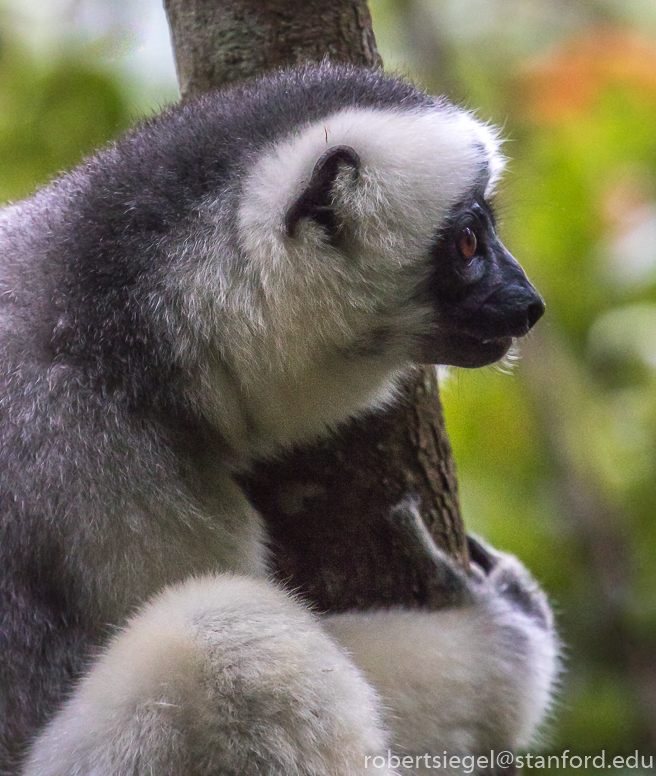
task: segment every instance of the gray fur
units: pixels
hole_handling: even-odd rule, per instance
[[[541,315],[542,302],[495,236],[487,200],[502,167],[496,134],[465,112],[380,73],[323,64],[291,70],[177,107],[144,124],[27,200],[0,211],[1,519],[0,568],[0,773],[4,776],[171,774],[353,774],[365,772],[364,758],[386,750],[388,733],[374,691],[342,650],[300,604],[267,582],[265,533],[260,519],[230,475],[264,453],[319,436],[346,418],[393,401],[397,381],[421,360],[475,366],[498,359]],[[467,264],[454,243],[474,210],[487,251]],[[494,596],[475,598],[483,619],[495,616]],[[450,745],[437,729],[425,746]],[[555,644],[551,625],[541,624],[546,644]],[[555,650],[544,666],[548,677],[555,672]],[[534,708],[537,721],[545,704],[542,695]]]

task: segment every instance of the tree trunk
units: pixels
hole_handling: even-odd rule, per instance
[[[202,93],[274,68],[328,58],[371,67],[381,66],[382,62],[378,54],[366,0],[164,0],[171,28],[182,99],[186,99]]]
[[[327,441],[292,453],[277,462],[260,464],[241,483],[266,520],[272,540],[273,563],[279,578],[285,586],[300,592],[323,612],[404,604],[437,608],[451,602],[452,591],[434,561],[433,541],[453,555],[461,565],[468,562],[466,539],[460,515],[455,469],[444,425],[434,368],[425,367],[405,389],[400,403],[389,411],[358,420]],[[326,58],[372,67],[381,66],[366,0],[164,0],[171,27],[181,91],[183,100],[273,68]],[[394,510],[409,499],[418,506],[424,525],[408,520],[408,510]]]

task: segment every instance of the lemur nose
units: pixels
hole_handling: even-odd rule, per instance
[[[527,331],[531,329],[543,315],[545,311],[545,302],[540,298],[538,301],[533,302],[528,306],[527,313],[527,318],[528,326]]]

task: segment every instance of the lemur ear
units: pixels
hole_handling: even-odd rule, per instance
[[[334,209],[333,194],[334,184],[339,174],[347,167],[356,176],[360,167],[360,158],[354,149],[348,146],[335,146],[324,153],[316,163],[307,187],[287,212],[284,223],[286,231],[290,237],[294,237],[299,221],[304,218],[310,219],[324,228],[330,239],[334,239],[337,235],[340,226]]]

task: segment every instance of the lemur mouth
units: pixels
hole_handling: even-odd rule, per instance
[[[434,364],[447,365],[468,368],[476,368],[495,363],[504,357],[512,345],[514,338],[509,336],[482,339],[461,331],[453,331],[446,333],[446,337],[428,337],[423,344],[420,361],[426,364]]]

